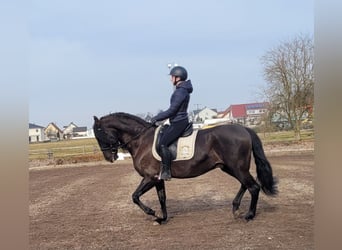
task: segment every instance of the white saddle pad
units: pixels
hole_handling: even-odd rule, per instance
[[[177,150],[177,154],[176,159],[172,160],[175,161],[184,160],[188,160],[192,158],[194,155],[195,147],[195,143],[198,131],[199,130],[193,130],[193,133],[189,136],[185,137],[181,137],[178,139]],[[152,149],[152,153],[155,159],[156,159],[161,162],[161,158],[159,155],[156,150],[156,144],[157,136],[161,127],[160,125],[156,130],[155,132],[153,144]]]

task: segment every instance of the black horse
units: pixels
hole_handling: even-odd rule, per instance
[[[243,196],[247,189],[251,195],[251,201],[249,210],[245,216],[246,221],[255,218],[257,204],[260,187],[266,195],[277,195],[277,190],[276,181],[273,176],[271,166],[264,153],[261,141],[257,135],[252,129],[235,124],[229,124],[201,130],[198,131],[194,156],[191,160],[183,161],[176,161],[171,164],[172,178],[190,178],[199,176],[209,171],[219,167],[222,171],[234,177],[241,183],[241,187],[232,203],[234,213],[238,210]],[[142,181],[132,196],[133,202],[137,204],[145,213],[156,217],[156,221],[160,224],[167,221],[167,216],[165,182],[157,178],[160,168],[160,162],[155,159],[152,154],[152,147],[154,135],[156,127],[140,118],[126,113],[113,113],[99,119],[94,115],[94,134],[103,153],[104,157],[107,161],[114,162],[117,158],[118,149],[121,148],[128,150],[132,157],[135,170],[143,177]],[[156,212],[141,202],[139,198],[153,187],[156,188],[162,212],[162,217],[157,217]],[[255,160],[258,183],[249,172],[252,151]]]

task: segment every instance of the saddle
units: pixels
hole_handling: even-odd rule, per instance
[[[181,136],[173,143],[169,146],[169,150],[170,150],[172,157],[170,158],[174,161],[181,160],[187,160],[192,158],[194,153],[195,146],[195,142],[198,130],[194,130],[192,122],[187,125],[187,126]],[[162,159],[161,158],[157,152],[157,150],[160,140],[160,138],[163,132],[169,125],[161,125],[156,129],[155,134],[152,150],[153,155],[156,159],[160,161]]]

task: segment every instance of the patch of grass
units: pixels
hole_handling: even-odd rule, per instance
[[[98,146],[98,144],[95,138],[87,138],[85,139],[81,139],[67,140],[63,140],[55,142],[34,143],[29,144],[29,150],[49,149],[56,148],[70,147],[74,147],[88,145],[93,145]]]
[[[29,160],[55,159],[59,158],[60,159],[74,158],[81,157],[85,158],[85,156],[89,157],[90,156],[94,156],[98,157],[98,155],[102,155],[101,151],[95,138],[89,139],[65,140],[55,142],[51,142],[37,143],[29,144]]]

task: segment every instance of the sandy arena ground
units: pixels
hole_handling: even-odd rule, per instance
[[[239,184],[237,180],[218,169],[196,178],[183,180],[173,179],[166,183],[168,213],[170,218],[166,225],[154,225],[153,218],[145,214],[132,202],[131,197],[141,179],[134,170],[130,160],[118,161],[113,164],[105,162],[56,166],[30,166],[29,177],[29,188],[30,200],[29,204],[30,226],[29,237],[31,249],[246,249],[314,249],[314,237],[313,233],[314,219],[314,159],[313,144],[295,148],[266,148],[266,154],[273,167],[274,174],[279,180],[279,195],[273,198],[260,193],[256,217],[253,221],[247,222],[241,217],[247,212],[251,197],[247,191],[239,208],[243,214],[237,220],[233,217],[231,203],[239,188]],[[159,204],[155,190],[152,190],[142,197],[142,201],[155,210],[159,210]],[[255,167],[252,163],[251,172],[255,177]]]

